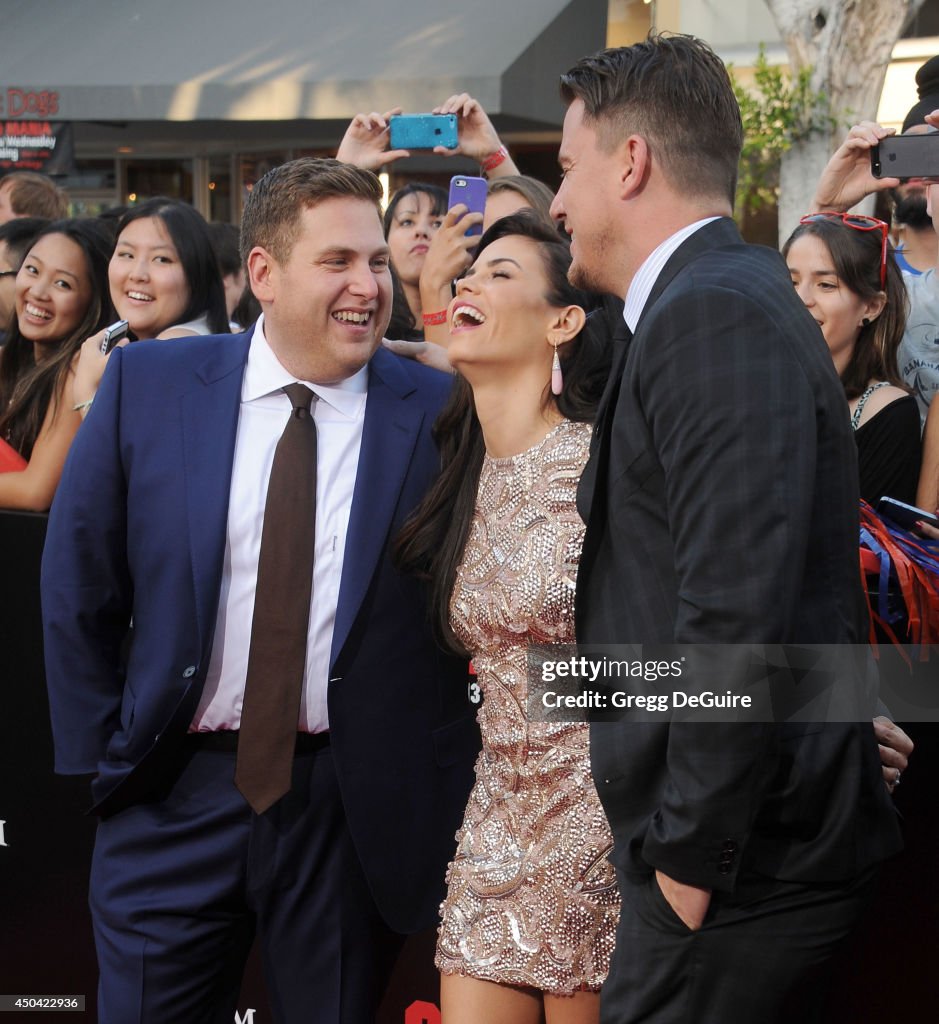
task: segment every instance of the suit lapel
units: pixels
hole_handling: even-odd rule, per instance
[[[598,408],[597,419],[591,445],[591,455],[579,484],[577,498],[578,510],[588,526],[585,537],[581,563],[581,577],[585,576],[584,567],[592,563],[605,520],[605,497],[612,423],[633,335],[625,323],[615,329],[613,340],[614,352],[610,375]],[[735,222],[728,218],[722,218],[704,226],[685,239],[668,260],[659,275],[646,302],[636,328],[636,335],[640,334],[647,314],[681,270],[700,255],[711,249],[743,243]]]
[[[190,389],[180,396],[183,461],[191,558],[199,633],[206,650],[214,628],[227,529],[227,520],[235,439],[239,414],[242,383],[252,329],[245,333],[227,338],[195,368],[195,379]]]
[[[621,383],[622,375],[633,334],[626,323],[621,319],[614,330],[611,344],[612,356],[609,376],[599,403],[591,449],[595,450],[600,440],[605,422],[609,417],[611,408],[615,406]]]
[[[734,244],[742,244],[742,239],[734,222],[728,218],[722,218],[704,226],[695,232],[680,245],[667,261],[655,282],[640,316],[635,333],[639,334],[648,312],[657,302],[671,282],[684,267],[707,250]],[[624,322],[620,322],[614,331],[613,340],[614,351],[610,375],[598,407],[596,427],[592,450],[598,453],[603,440],[609,433],[607,426],[616,404],[633,334]]]
[[[418,403],[407,402],[407,397],[414,389],[414,385],[397,358],[380,349],[373,357],[369,367],[369,382],[362,441],[352,502],[332,644],[331,663],[335,663],[348,637],[388,539],[398,501],[424,418],[424,412]]]
[[[668,260],[659,275],[646,302],[636,327],[636,335],[641,332],[643,322],[648,312],[655,304],[678,273],[688,264],[708,250],[744,243],[733,220],[729,218],[721,218],[703,226],[682,242]]]
[[[611,344],[613,352],[609,376],[599,403],[590,446],[590,456],[580,480],[577,495],[578,512],[586,523],[593,507],[593,498],[601,475],[600,468],[605,462],[609,444],[609,424],[619,393],[625,361],[632,338],[632,332],[622,319],[615,328]]]

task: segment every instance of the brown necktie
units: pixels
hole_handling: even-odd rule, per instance
[[[317,437],[310,405],[317,396],[303,384],[295,383],[284,388],[294,408],[275,450],[265,505],[247,671],[234,783],[256,813],[262,814],[290,789],[306,655],[314,555]]]

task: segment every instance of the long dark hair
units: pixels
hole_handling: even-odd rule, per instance
[[[434,435],[441,453],[442,473],[396,539],[395,557],[398,567],[428,581],[432,623],[442,644],[450,650],[465,655],[449,624],[449,601],[472,522],[479,479],[485,452],[484,441],[470,386],[464,378],[457,376],[449,401],[435,423]],[[564,378],[563,394],[553,398],[545,381],[545,406],[554,401],[559,412],[567,419],[580,422],[592,422],[608,375],[611,355],[608,342],[616,316],[622,318],[622,301],[610,297],[592,295],[570,285],[566,275],[571,262],[569,247],[551,227],[531,211],[521,211],[497,221],[481,238],[475,259],[498,238],[517,235],[537,242],[548,280],[547,301],[554,307],[578,305],[588,311],[587,321],[578,336],[558,351]]]
[[[212,334],[222,334],[230,331],[220,270],[206,221],[193,207],[182,201],[165,197],[156,197],[131,208],[121,217],[117,229],[118,239],[129,224],[144,218],[157,218],[164,224],[176,250],[189,288],[189,302],[180,317],[180,323],[191,321],[205,315]]]
[[[61,234],[79,246],[83,253],[90,282],[90,300],[84,316],[73,332],[58,343],[55,352],[39,364],[35,363],[33,343],[23,336],[15,316],[6,342],[0,353],[0,434],[28,461],[53,397],[61,399],[73,359],[84,341],[115,318],[109,295],[107,271],[112,242],[109,232],[95,220],[71,219],[51,222],[37,236],[33,245],[47,235]]]
[[[385,335],[388,339],[406,341],[418,341],[423,340],[423,327],[416,324],[415,318],[411,310],[399,278],[394,268],[390,267],[392,283],[392,305],[389,323]]]
[[[384,237],[388,237],[397,207],[404,198],[411,195],[420,194],[427,195],[431,203],[431,211],[433,215],[441,216],[446,213],[448,204],[448,194],[444,189],[436,185],[420,182],[411,182],[396,190],[385,211],[383,218]]]
[[[839,219],[821,217],[798,226],[782,247],[784,259],[796,240],[807,235],[816,237],[825,245],[832,259],[836,275],[847,288],[863,300],[873,300],[882,290],[886,295],[886,303],[880,315],[861,328],[851,358],[840,377],[848,400],[860,396],[872,380],[886,381],[895,386],[909,390],[899,374],[897,353],[905,328],[909,304],[906,288],[892,252],[888,250],[885,287],[881,289],[880,278],[882,235],[876,230],[861,231],[846,225]]]

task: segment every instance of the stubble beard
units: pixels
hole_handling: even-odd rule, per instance
[[[571,265],[568,272],[568,278],[570,282],[574,287],[590,292],[599,292],[604,290],[597,281],[594,273],[580,262],[575,261]]]
[[[575,256],[568,273],[569,282],[576,287],[589,292],[619,294],[615,280],[611,280],[615,275],[615,262],[608,257],[614,250],[611,233],[604,231],[589,244],[589,263],[580,256]]]

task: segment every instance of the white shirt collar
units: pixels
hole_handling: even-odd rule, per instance
[[[280,362],[268,343],[264,330],[264,314],[258,319],[250,344],[245,373],[242,386],[242,402],[249,402],[278,392],[285,386],[298,380]],[[361,414],[368,386],[368,364],[351,376],[335,385],[326,386],[308,381],[299,381],[314,390],[318,397],[337,411],[351,418],[355,418]]]
[[[632,279],[626,296],[623,317],[632,332],[634,332],[653,288],[662,270],[670,257],[685,240],[702,227],[721,217],[713,216],[696,221],[684,227],[666,239],[648,256]]]

